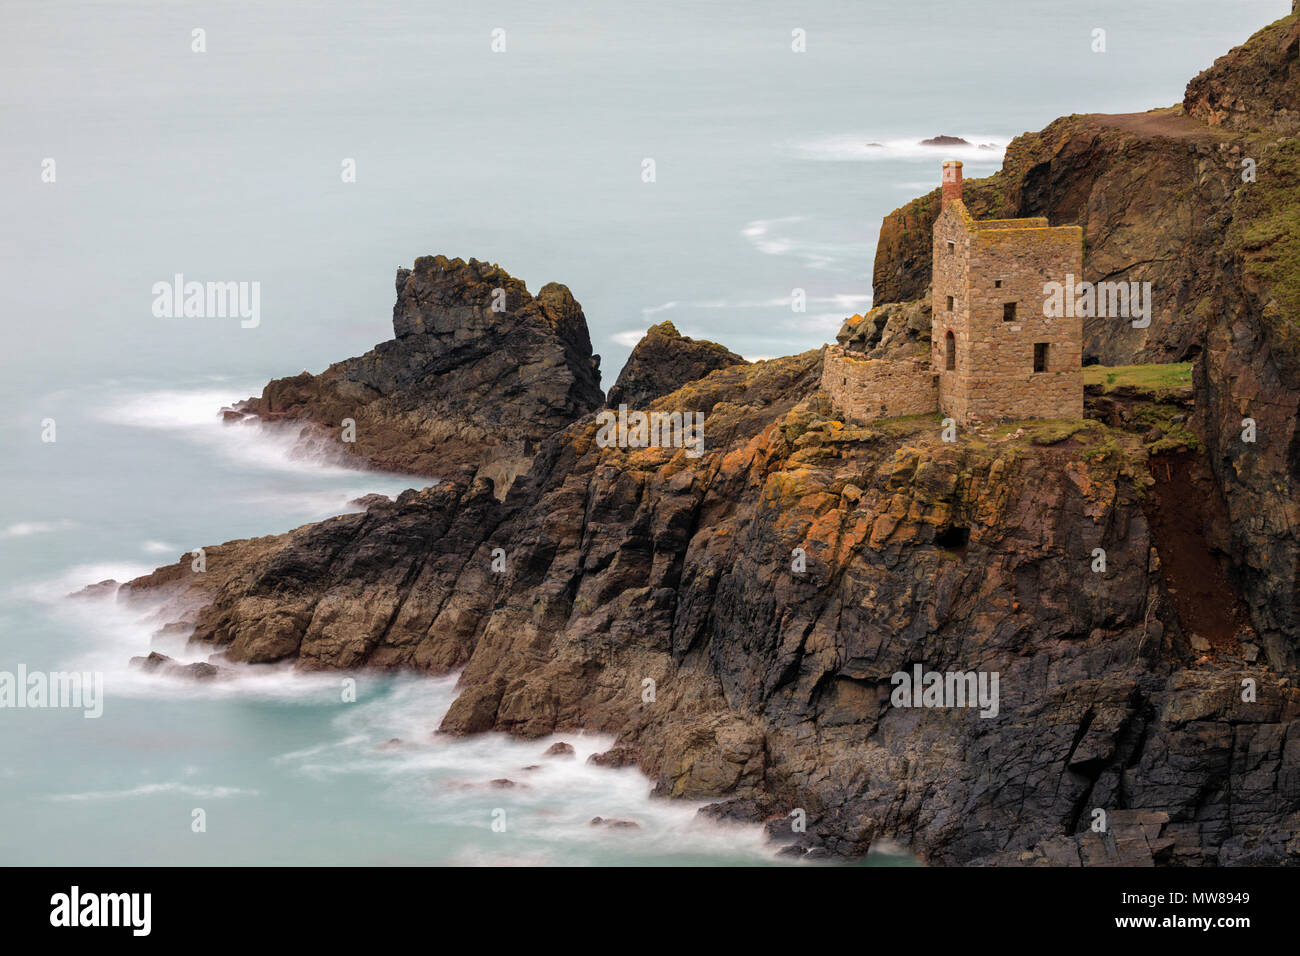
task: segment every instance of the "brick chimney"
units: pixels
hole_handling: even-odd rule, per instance
[[[960,200],[962,196],[962,162],[955,160],[946,160],[942,163],[941,186],[941,210],[952,200]]]

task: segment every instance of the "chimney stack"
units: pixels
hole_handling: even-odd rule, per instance
[[[960,200],[962,196],[962,162],[957,160],[945,160],[942,164],[941,187],[941,211],[951,200]]]

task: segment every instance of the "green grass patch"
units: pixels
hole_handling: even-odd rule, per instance
[[[1178,363],[1161,363],[1111,367],[1096,365],[1083,367],[1084,386],[1101,386],[1104,394],[1121,387],[1130,387],[1141,391],[1152,392],[1190,390],[1192,386],[1192,362]]]
[[[1300,139],[1287,139],[1274,144],[1258,144],[1256,181],[1239,186],[1237,212],[1228,236],[1229,242],[1240,251],[1247,275],[1271,289],[1281,313],[1282,322],[1292,328],[1300,327]]]

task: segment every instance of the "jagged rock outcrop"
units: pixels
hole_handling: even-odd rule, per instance
[[[635,347],[609,394],[608,405],[612,408],[622,404],[638,408],[718,369],[747,363],[745,359],[716,343],[682,336],[669,320],[650,327]]]
[[[1208,125],[1240,130],[1271,129],[1293,135],[1300,130],[1300,18],[1272,27],[1221,57],[1209,68],[1189,82],[1182,104],[1187,114]]]
[[[835,341],[849,351],[863,354],[869,358],[892,358],[927,352],[931,335],[932,305],[926,296],[917,301],[902,303],[891,303],[875,307],[866,314],[850,317],[842,326]]]
[[[438,478],[464,464],[481,465],[503,493],[511,480],[528,466],[538,442],[603,404],[598,365],[581,308],[567,288],[551,282],[532,297],[523,283],[494,264],[435,256],[417,258],[412,269],[398,269],[393,322],[395,337],[360,357],[336,363],[319,375],[303,374],[269,382],[260,398],[248,399],[238,409],[267,421],[298,420],[335,442],[341,437],[344,418],[355,421],[355,441],[338,446],[376,467]]]

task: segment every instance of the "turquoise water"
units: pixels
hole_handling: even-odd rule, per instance
[[[788,353],[825,342],[846,315],[869,307],[871,259],[881,216],[936,183],[939,155],[914,144],[942,132],[997,146],[1066,112],[1138,110],[1179,101],[1186,79],[1290,6],[1286,1],[1104,2],[714,4],[571,4],[557,10],[516,2],[456,6],[233,3],[199,10],[171,4],[6,3],[0,33],[0,182],[6,214],[0,236],[0,287],[5,325],[0,444],[0,670],[93,668],[106,675],[105,715],[94,721],[66,709],[0,711],[0,860],[29,863],[769,862],[754,829],[721,829],[694,821],[693,806],[651,801],[641,775],[540,759],[549,741],[444,741],[430,736],[454,691],[449,680],[362,680],[357,703],[343,704],[337,679],[266,670],[208,688],[140,676],[126,661],[148,650],[155,621],[64,595],[103,578],[127,579],[203,544],[280,531],[342,511],[361,492],[397,493],[412,479],[346,470],[296,450],[291,434],[220,426],[219,406],[258,391],[264,380],[360,353],[389,335],[394,268],[429,252],[494,259],[536,289],[551,279],[567,283],[585,308],[608,387],[642,329],[665,318],[753,358]],[[179,272],[193,279],[261,282],[261,324],[244,330],[237,319],[155,319],[150,286]],[[996,169],[999,149],[961,151],[969,176]],[[640,830],[590,828],[595,815],[638,820]],[[207,29],[207,53],[189,52],[193,28]],[[1093,28],[1107,29],[1107,53],[1089,51]],[[609,741],[569,738],[583,757]],[[790,312],[793,288],[808,293],[807,313]],[[807,30],[807,53],[790,52],[794,28]],[[491,53],[492,29],[506,30],[506,53]],[[41,183],[42,159],[56,160],[56,182]],[[340,182],[345,158],[356,159],[357,182]],[[206,811],[207,832],[190,831],[195,808]],[[656,182],[641,182],[643,159],[655,159]],[[41,442],[43,420],[54,419],[57,441]],[[491,830],[494,809],[506,811],[506,833]]]

